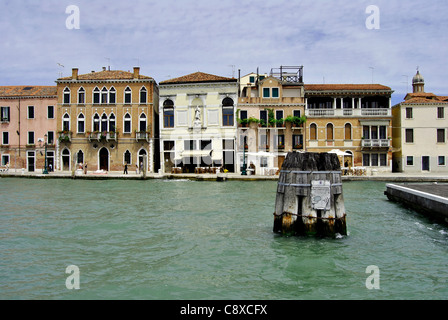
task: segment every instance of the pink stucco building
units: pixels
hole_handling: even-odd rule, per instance
[[[41,172],[45,165],[45,143],[47,143],[47,164],[49,169],[54,168],[55,158],[55,154],[57,122],[56,112],[57,108],[57,91],[56,86],[0,86],[0,151],[1,161],[0,166],[3,170],[8,166],[10,171],[18,171],[23,169],[29,172]]]

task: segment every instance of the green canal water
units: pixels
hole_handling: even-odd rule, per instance
[[[0,179],[1,226],[0,267],[0,299],[85,299],[236,300],[343,299],[448,299],[448,229],[390,201],[383,195],[385,182],[348,182],[343,184],[349,235],[338,239],[288,238],[272,233],[276,182],[125,181],[96,181]],[[68,290],[66,267],[74,265],[79,268],[80,290]],[[366,281],[371,274],[366,272],[367,266],[379,267],[379,289],[367,290]]]

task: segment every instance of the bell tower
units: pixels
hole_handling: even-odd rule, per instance
[[[413,93],[424,93],[424,86],[425,84],[423,76],[420,74],[418,68],[417,69],[417,73],[413,78],[412,82],[413,88]]]

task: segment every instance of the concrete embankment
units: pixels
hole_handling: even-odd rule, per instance
[[[387,184],[385,194],[389,200],[398,202],[416,211],[420,212],[429,217],[448,224],[448,184],[431,183],[433,184],[407,184],[403,185]]]

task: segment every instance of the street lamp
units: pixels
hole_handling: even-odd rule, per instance
[[[44,135],[45,139],[45,163],[44,167],[43,174],[48,174],[47,165],[47,134]]]

